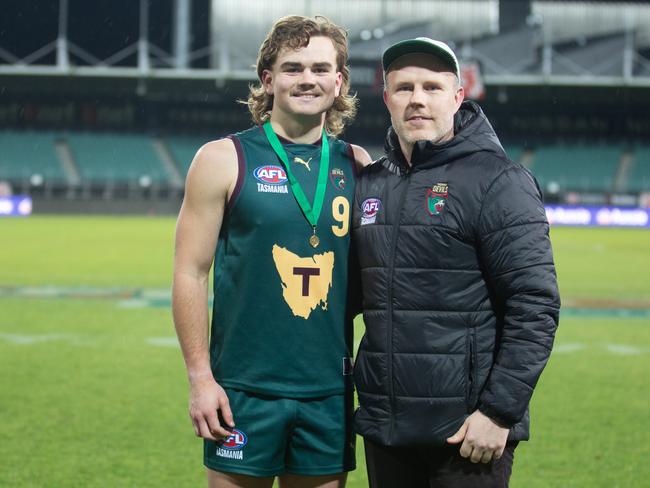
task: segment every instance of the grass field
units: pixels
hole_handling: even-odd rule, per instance
[[[194,437],[187,415],[187,386],[180,351],[175,341],[167,291],[170,285],[174,220],[169,218],[125,218],[35,217],[0,220],[0,487],[205,487],[200,440]],[[650,231],[555,228],[552,234],[564,307],[553,356],[539,384],[531,406],[532,440],[518,447],[511,487],[643,487],[650,481],[650,380]],[[361,444],[357,442],[359,468],[350,475],[348,486],[358,488],[367,486]],[[364,327],[357,323],[357,340]]]

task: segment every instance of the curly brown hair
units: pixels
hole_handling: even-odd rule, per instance
[[[325,129],[330,134],[336,136],[342,132],[346,124],[354,119],[357,111],[357,100],[356,95],[349,95],[350,83],[349,67],[347,66],[348,58],[347,32],[324,16],[307,17],[294,15],[281,18],[273,26],[260,48],[257,60],[257,73],[261,84],[249,86],[249,95],[247,100],[243,102],[247,105],[253,120],[257,124],[261,124],[269,119],[273,104],[273,96],[266,93],[261,81],[265,70],[271,70],[281,49],[287,47],[293,49],[307,47],[312,36],[321,36],[329,38],[333,42],[337,55],[337,69],[342,75],[342,82],[339,95],[335,99],[332,107],[326,112]]]

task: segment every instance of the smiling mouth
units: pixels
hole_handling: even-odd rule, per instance
[[[423,116],[412,116],[408,118],[407,117],[407,122],[415,122],[415,123],[428,121],[432,119],[431,118]]]

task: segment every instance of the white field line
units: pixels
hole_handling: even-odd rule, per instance
[[[608,352],[619,355],[638,355],[646,353],[650,351],[650,348],[627,345],[621,344],[607,344],[606,348]]]
[[[565,344],[558,344],[554,346],[552,350],[552,354],[555,353],[563,354],[564,353],[572,353],[580,350],[585,349],[586,345],[579,343],[567,343]]]
[[[146,299],[130,299],[126,300],[119,301],[117,306],[120,308],[148,308],[150,301]]]
[[[96,344],[98,341],[93,339],[83,338],[81,336],[66,334],[30,334],[20,334],[0,333],[0,341],[4,340],[10,344],[17,345],[31,345],[43,343],[60,342],[65,342],[77,346],[88,346]]]
[[[155,300],[170,299],[171,295],[171,288],[149,288],[127,287],[100,287],[42,285],[44,286],[0,286],[0,297],[56,298],[101,298],[120,299],[127,300],[131,298],[139,298]]]
[[[90,346],[98,344],[101,340],[69,334],[26,334],[0,333],[0,342],[4,342],[13,345],[22,346],[26,346],[45,343],[62,342],[77,346]],[[641,355],[650,353],[650,347],[639,346],[623,344],[605,344],[598,346],[591,346],[581,343],[565,343],[563,344],[556,344],[553,348],[552,354],[569,354],[584,350],[597,348],[602,349],[611,354],[628,356]],[[162,336],[160,337],[149,337],[144,340],[145,344],[157,347],[169,347],[178,348],[179,344],[176,336]],[[358,351],[360,340],[356,340],[354,346],[354,354]]]
[[[146,343],[150,345],[156,346],[167,347],[179,347],[178,339],[174,336],[170,337],[150,337],[146,339]]]

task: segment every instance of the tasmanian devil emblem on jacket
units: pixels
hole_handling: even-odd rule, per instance
[[[446,206],[448,195],[448,183],[437,183],[427,190],[426,195],[426,207],[430,215],[440,215]]]

